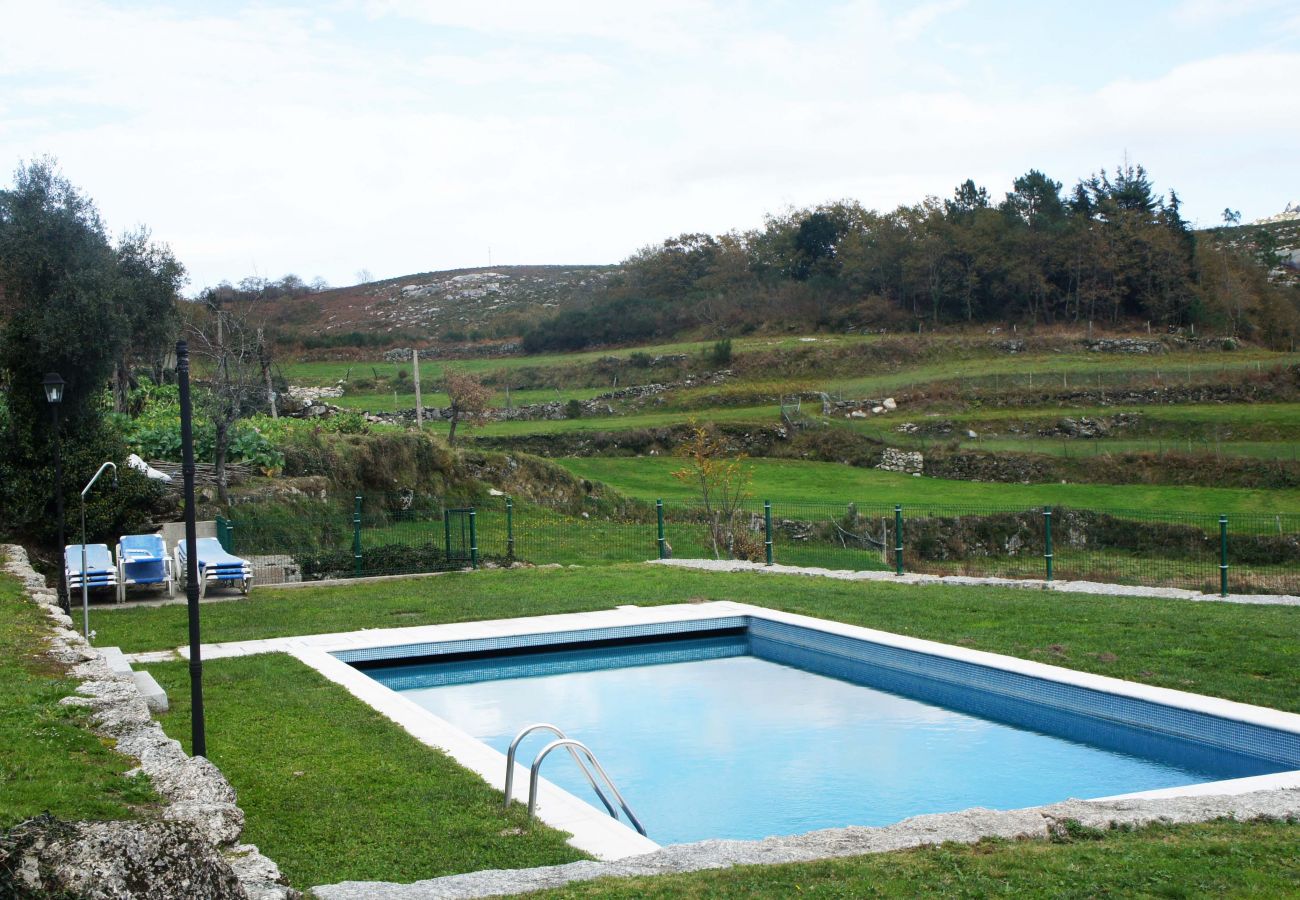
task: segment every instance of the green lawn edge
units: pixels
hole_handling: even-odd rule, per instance
[[[44,655],[51,626],[46,614],[26,596],[18,579],[0,573],[0,832],[25,819],[47,812],[66,820],[97,819],[132,819],[150,816],[155,811],[157,799],[146,776],[125,776],[135,763],[112,749],[114,742],[90,732],[83,707],[60,705],[59,700],[74,693],[76,684],[59,665]]]
[[[988,839],[972,845],[947,844],[904,851],[794,864],[751,866],[649,877],[599,879],[526,895],[531,900],[558,900],[562,898],[706,898],[729,897],[899,898],[908,897],[983,898],[1187,898],[1198,897],[1273,898],[1300,894],[1300,828],[1295,823],[1219,822],[1103,832],[1076,828],[1056,841],[1036,840],[1011,841]]]
[[[566,843],[567,835],[536,822],[529,828],[524,808],[517,804],[507,813],[501,807],[502,794],[440,751],[427,747],[378,712],[289,655],[274,653],[206,662],[203,677],[207,755],[235,787],[246,818],[242,841],[254,844],[278,864],[283,874],[299,889],[346,880],[407,881],[492,868],[517,868],[555,864],[590,858]],[[158,718],[166,732],[190,750],[191,720],[188,662],[148,664],[147,668],[169,695],[171,709]]]

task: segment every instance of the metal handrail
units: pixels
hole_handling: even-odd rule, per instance
[[[561,739],[568,739],[567,735],[556,726],[549,723],[536,723],[525,728],[517,734],[509,746],[507,753],[504,808],[508,809],[513,800],[512,796],[515,761],[519,745],[526,736],[537,731],[548,731]],[[586,777],[610,815],[617,820],[618,816],[616,809],[602,790],[574,748],[570,747],[569,752],[574,761]]]
[[[571,752],[580,751],[585,755],[595,770],[599,773],[633,826],[643,836],[647,835],[646,830],[592,752],[586,745],[578,741],[566,738],[562,738],[551,742],[540,751],[531,768],[528,813],[530,820],[534,817],[537,797],[537,789],[541,764],[552,751],[561,747],[567,747]],[[594,787],[600,791],[588,772],[588,777]],[[617,815],[612,813],[617,820]]]

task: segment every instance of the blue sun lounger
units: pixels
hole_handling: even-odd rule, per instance
[[[165,587],[169,596],[175,596],[175,578],[173,572],[172,559],[168,557],[162,536],[157,534],[123,536],[117,546],[116,551],[118,575],[118,602],[124,602],[127,587],[133,585],[160,585]]]
[[[70,603],[74,593],[82,591],[83,583],[90,589],[105,588],[116,588],[118,583],[118,571],[107,545],[103,544],[85,545],[85,572],[82,571],[82,544],[65,546],[65,579]]]
[[[199,538],[196,542],[196,549],[201,597],[209,584],[223,584],[237,586],[243,595],[248,593],[253,577],[251,564],[245,560],[227,553],[217,538]],[[183,540],[176,543],[176,570],[182,579],[186,578],[187,568],[186,545]]]

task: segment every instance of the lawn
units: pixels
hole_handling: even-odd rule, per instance
[[[1300,653],[1294,641],[1297,610],[977,587],[857,584],[792,576],[705,573],[640,565],[480,572],[387,582],[281,590],[255,589],[249,599],[203,606],[204,639],[208,642],[611,608],[624,603],[654,604],[731,599],[1164,686],[1300,712]],[[300,887],[348,878],[413,878],[493,866],[530,865],[576,857],[549,832],[517,835],[494,807],[495,792],[436,753],[421,748],[378,715],[285,655],[267,655],[210,661],[205,667],[210,753],[236,787],[248,818],[246,837],[262,846]],[[1087,896],[1100,884],[1216,890],[1222,885],[1249,886],[1262,895],[1295,882],[1297,831],[1284,825],[1215,825],[1111,835],[1064,846],[1037,842],[934,849],[878,857],[572,886],[551,896],[787,896],[805,890],[832,896],[857,895],[873,884],[886,896],[965,887],[969,896],[985,896],[1002,876],[1008,893]],[[186,639],[184,607],[105,610],[95,618],[101,641],[137,650],[179,646]],[[183,741],[188,733],[186,665],[180,662],[150,665],[174,701],[164,727]]]
[[[0,573],[0,830],[47,811],[63,819],[129,819],[152,814],[156,798],[146,777],[124,777],[133,764],[87,729],[85,709],[59,705],[59,700],[73,693],[76,685],[59,666],[42,656],[50,626],[44,613],[23,595],[18,581]]]
[[[966,506],[1008,508],[1054,505],[1103,510],[1216,514],[1289,512],[1300,506],[1300,490],[1272,490],[1154,485],[1050,484],[1009,484],[943,480],[830,463],[771,459],[752,459],[747,462],[754,474],[750,493],[756,500],[813,501],[841,503]],[[583,457],[553,460],[580,477],[603,482],[627,495],[646,500],[659,499],[680,503],[694,500],[695,492],[691,485],[673,478],[671,473],[681,467],[681,460],[662,457],[628,458]]]
[[[282,636],[607,609],[623,604],[655,605],[706,600],[733,600],[1026,658],[1097,673],[1300,712],[1300,646],[1293,640],[1300,609],[1070,594],[1010,588],[847,582],[798,576],[711,573],[639,564],[582,568],[483,571],[395,581],[286,589],[254,589],[249,599],[202,606],[203,640],[210,643]],[[155,608],[102,608],[91,613],[100,645],[118,645],[128,652],[174,648],[187,643],[186,609],[179,605]]]
[[[1288,823],[1217,822],[1190,826],[1157,826],[1134,831],[1101,832],[1078,828],[1052,842],[987,840],[974,845],[945,845],[891,853],[778,866],[746,866],[649,878],[603,879],[527,895],[536,900],[579,898],[845,897],[1056,898],[1138,897],[1147,898],[1236,897],[1272,898],[1300,894],[1300,826]]]
[[[209,661],[204,668],[204,705],[208,754],[236,788],[247,823],[242,837],[273,858],[293,884],[301,888],[348,879],[404,881],[489,868],[515,868],[567,862],[587,857],[564,842],[566,835],[544,826],[528,827],[522,805],[503,813],[500,793],[440,752],[430,749],[352,695],[286,654]],[[148,669],[170,695],[171,711],[160,718],[166,732],[191,750],[188,663],[149,665]]]

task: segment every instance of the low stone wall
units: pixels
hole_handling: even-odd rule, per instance
[[[87,879],[99,896],[137,896],[189,898],[199,896],[244,896],[257,900],[287,900],[301,896],[286,884],[276,865],[253,845],[238,843],[245,819],[234,790],[218,769],[204,757],[187,757],[179,742],[168,737],[152,716],[132,677],[114,672],[100,651],[89,645],[58,606],[57,595],[32,568],[22,546],[0,546],[5,571],[20,580],[31,600],[41,606],[51,618],[48,655],[80,682],[75,693],[59,702],[90,709],[90,723],[97,734],[115,741],[117,751],[140,762],[129,774],[146,773],[163,801],[160,822],[50,823],[39,839],[33,839],[27,853],[53,853],[64,844],[70,852],[61,858],[70,879]],[[161,852],[212,857],[203,868],[204,882],[219,886],[238,879],[233,893],[195,894],[192,885],[180,884],[172,894],[169,867],[156,864]],[[21,836],[43,825],[38,818],[13,830]],[[84,849],[92,834],[100,855],[88,857]],[[114,878],[124,886],[123,892],[113,893]],[[152,879],[143,891],[139,884],[138,878]],[[42,877],[31,866],[32,877]]]

